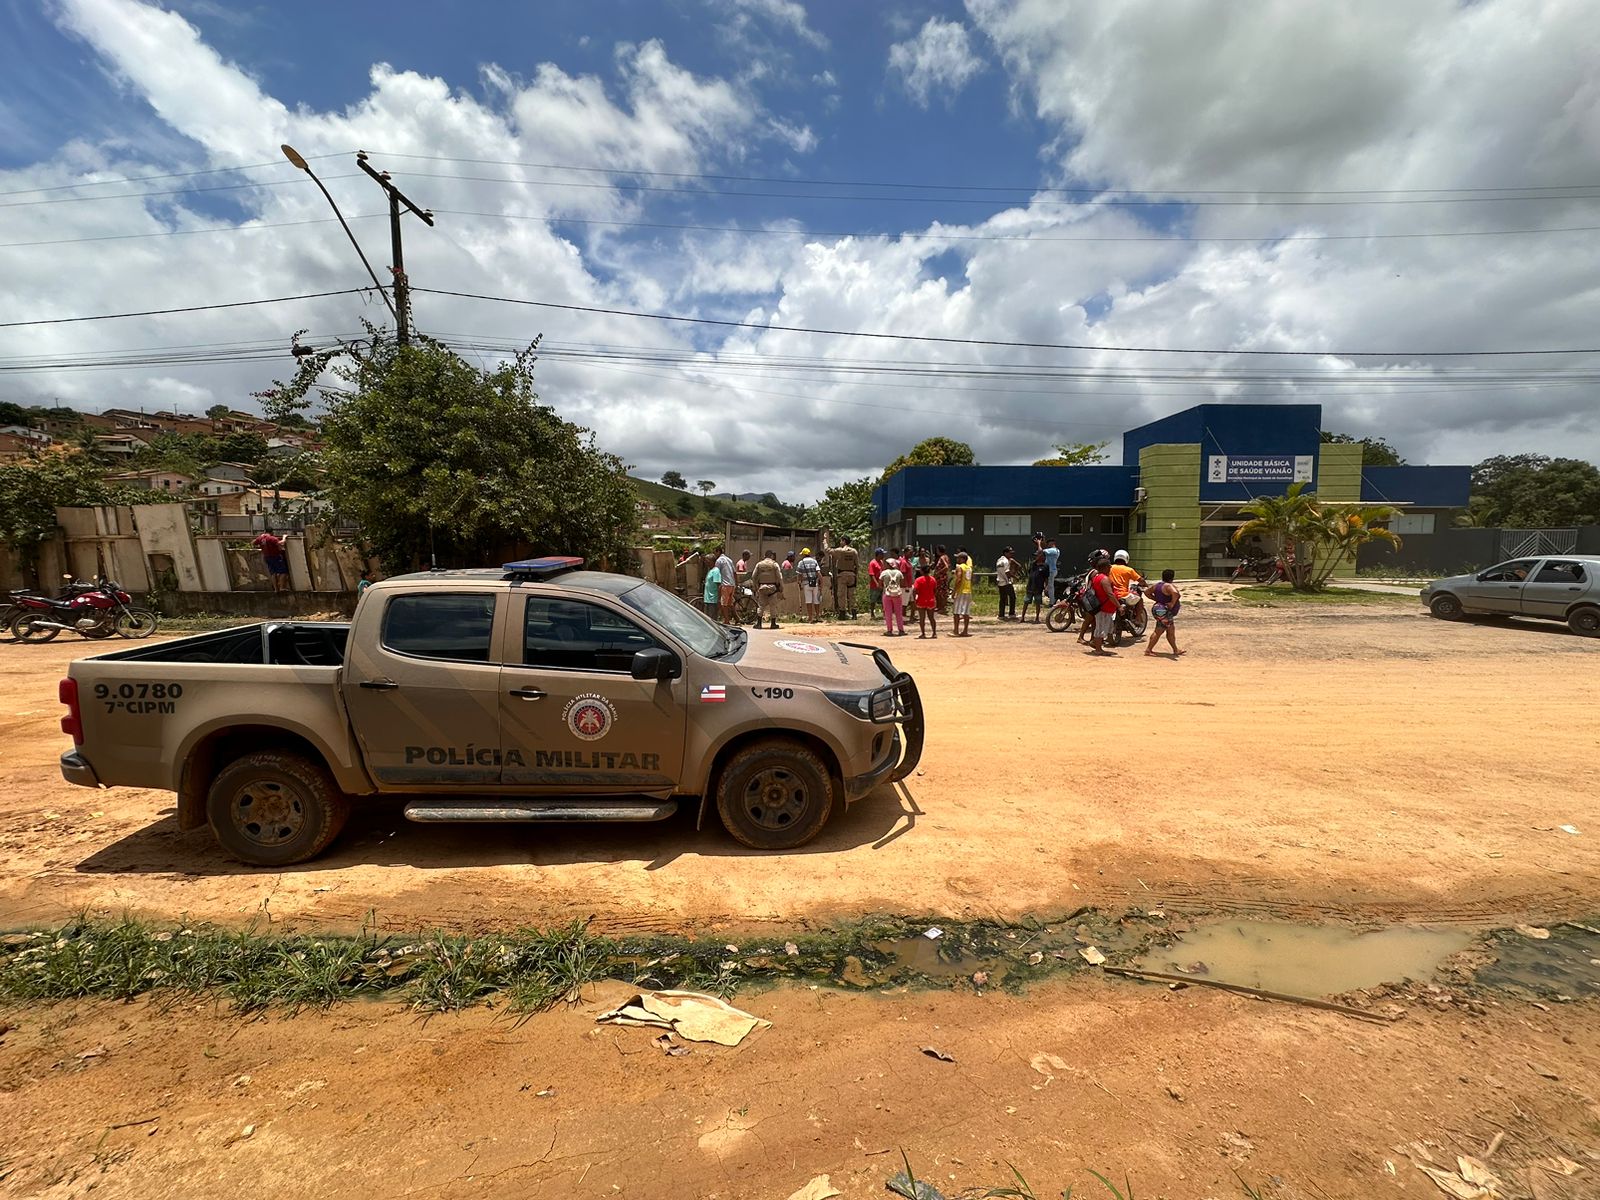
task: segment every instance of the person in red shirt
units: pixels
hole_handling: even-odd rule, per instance
[[[274,592],[285,591],[289,589],[289,577],[287,559],[283,539],[269,532],[265,532],[254,538],[251,544],[261,552]]]
[[[938,584],[931,567],[923,567],[923,573],[917,577],[913,585],[913,590],[919,625],[919,639],[930,636],[928,631],[931,626],[931,636],[937,638],[937,607]]]
[[[1118,603],[1113,582],[1109,574],[1111,555],[1103,549],[1095,551],[1090,560],[1092,570],[1089,586],[1100,602],[1099,608],[1094,617],[1093,631],[1090,643],[1092,654],[1112,656],[1104,647],[1114,632]]]
[[[869,618],[875,617],[882,598],[881,575],[885,567],[886,551],[881,548],[876,548],[867,569],[869,584]]]

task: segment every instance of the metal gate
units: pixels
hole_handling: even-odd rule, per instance
[[[1499,558],[1504,559],[1548,555],[1571,554],[1576,550],[1578,531],[1575,527],[1558,529],[1500,529]]]

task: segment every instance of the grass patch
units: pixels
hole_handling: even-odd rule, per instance
[[[1259,607],[1280,607],[1334,605],[1355,605],[1379,607],[1400,607],[1421,608],[1418,595],[1371,591],[1352,588],[1330,587],[1318,592],[1297,592],[1286,586],[1245,586],[1236,588],[1231,593],[1234,600],[1243,605]]]
[[[157,926],[130,919],[109,921],[80,918],[54,930],[14,933],[0,939],[0,1002],[54,1001],[93,997],[125,1000],[148,995],[161,1005],[204,994],[224,998],[241,1011],[312,1009],[361,998],[393,998],[423,1012],[445,1012],[480,1004],[500,1004],[519,1014],[546,1010],[595,980],[609,977],[647,988],[685,988],[729,996],[741,989],[793,979],[864,991],[899,986],[1011,990],[1085,965],[1076,951],[1089,937],[1109,952],[1136,950],[1164,928],[1155,920],[1084,911],[1051,923],[938,922],[943,936],[926,940],[927,919],[887,918],[773,941],[769,936],[740,943],[680,938],[616,939],[599,936],[581,925],[472,936],[439,932],[405,936],[364,931],[356,936],[280,935],[260,927]]]

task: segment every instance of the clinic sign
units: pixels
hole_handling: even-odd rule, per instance
[[[1207,483],[1237,483],[1241,484],[1311,482],[1315,457],[1310,455],[1210,455],[1208,459]]]

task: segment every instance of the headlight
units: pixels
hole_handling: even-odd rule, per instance
[[[870,691],[842,692],[823,692],[827,699],[851,715],[861,720],[882,722],[891,719],[895,712],[895,692],[891,686]]]

